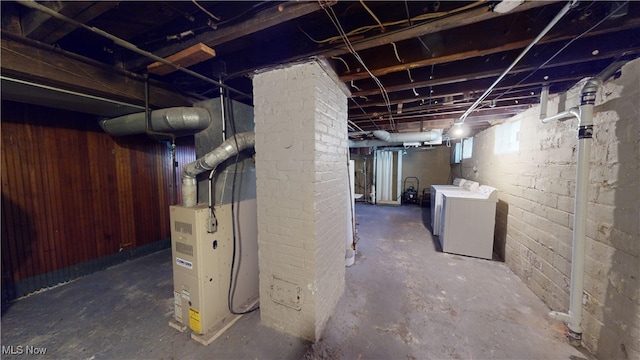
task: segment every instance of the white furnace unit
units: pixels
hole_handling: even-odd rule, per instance
[[[194,207],[170,206],[171,237],[174,284],[174,321],[169,325],[182,331],[191,328],[193,339],[207,345],[239,318],[230,312],[228,300],[234,237],[231,204],[218,205],[213,208],[218,225],[215,232],[210,232],[210,210],[207,204],[199,204]],[[236,219],[235,223],[236,257],[231,293],[234,311],[239,312],[247,310],[255,304],[258,298],[258,267],[256,205],[255,199],[235,202]]]

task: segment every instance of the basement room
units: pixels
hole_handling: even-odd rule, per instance
[[[466,1],[46,1],[22,0],[0,2],[1,176],[2,359],[15,359],[640,359],[640,1],[494,0]]]

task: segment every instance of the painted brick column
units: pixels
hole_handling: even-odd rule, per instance
[[[267,70],[256,74],[253,79],[256,144],[257,211],[260,279],[260,300],[262,324],[293,335],[313,341],[318,340],[344,289],[346,228],[344,224],[349,215],[348,202],[348,182],[347,91],[330,69],[315,60]]]

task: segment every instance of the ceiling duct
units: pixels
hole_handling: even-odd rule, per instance
[[[183,136],[206,129],[209,125],[211,121],[211,116],[208,110],[200,107],[176,107],[172,108],[162,109],[152,111],[150,115],[151,127],[154,132],[175,133]],[[146,128],[145,112],[140,112],[119,117],[100,121],[100,125],[109,135],[116,136],[121,136],[139,134],[145,134]]]
[[[382,130],[373,131],[373,135],[378,139],[388,142],[400,143],[411,142],[429,142],[437,140],[441,136],[441,132],[435,131],[420,132],[406,133],[390,133],[386,131]]]
[[[349,144],[349,148],[375,147],[396,146],[415,146],[416,143],[427,145],[437,145],[442,143],[442,129],[438,129],[425,132],[397,133],[392,133],[382,130],[373,131],[373,136],[378,140],[350,140]]]

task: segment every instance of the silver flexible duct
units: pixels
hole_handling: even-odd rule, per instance
[[[255,133],[246,132],[244,133],[239,133],[227,139],[218,147],[197,160],[186,165],[182,171],[182,198],[184,207],[194,207],[197,203],[197,183],[195,177],[199,174],[213,169],[226,160],[236,155],[241,151],[253,147],[255,143]]]
[[[207,109],[196,107],[176,107],[151,111],[150,120],[152,130],[156,132],[170,133],[187,131],[196,132],[206,129],[209,125],[211,121],[211,115]],[[147,126],[145,118],[145,112],[142,112],[100,121],[100,125],[109,135],[116,136],[121,136],[139,134],[143,134],[147,131]]]
[[[372,132],[375,137],[380,140],[392,143],[417,142],[424,142],[433,141],[437,139],[440,134],[434,131],[421,132],[403,133],[390,133],[386,131],[382,130],[377,130]]]

